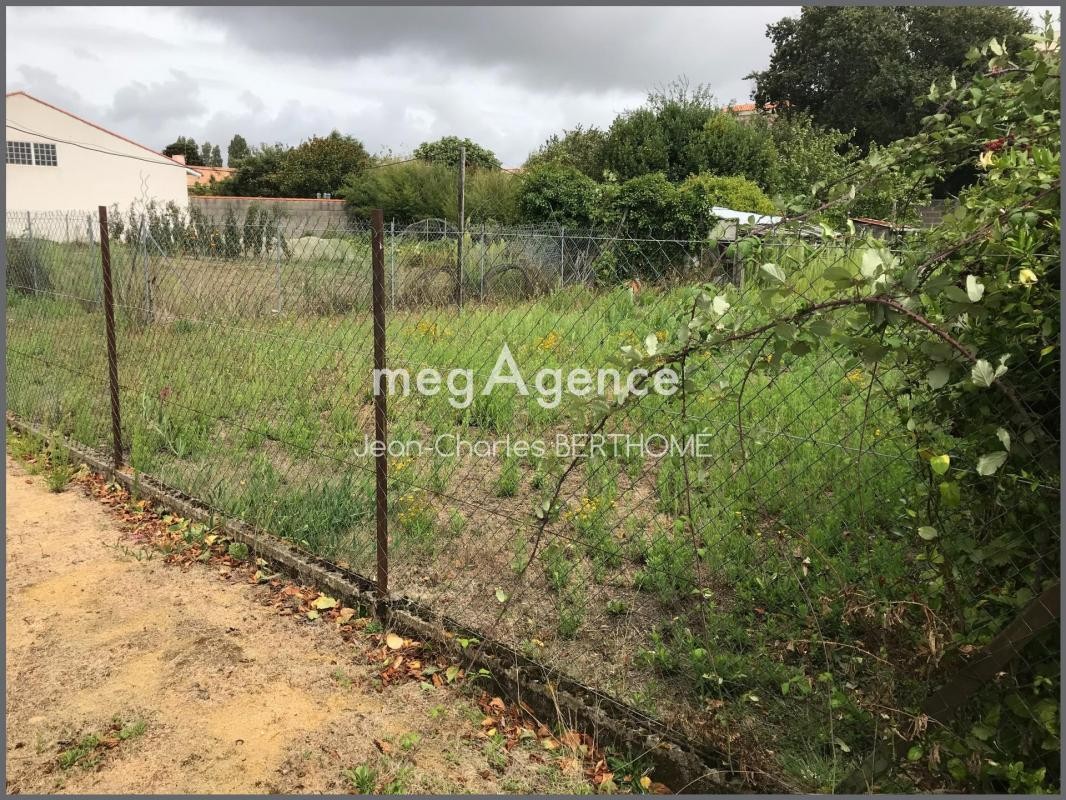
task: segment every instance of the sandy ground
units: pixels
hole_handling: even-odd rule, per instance
[[[412,682],[377,688],[364,651],[325,628],[282,617],[262,601],[252,585],[221,582],[209,566],[171,567],[125,540],[118,521],[76,487],[55,495],[20,463],[7,459],[7,792],[198,793],[354,792],[345,772],[362,764],[372,774],[376,789],[417,793],[498,792],[546,793],[589,791],[581,772],[530,744],[501,755],[478,733],[484,716],[472,699],[449,688],[427,690]],[[110,743],[70,767],[61,757],[90,732],[110,736]],[[140,730],[144,733],[121,739],[116,729]],[[385,755],[373,740],[386,740]]]

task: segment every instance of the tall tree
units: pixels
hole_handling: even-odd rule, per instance
[[[255,197],[276,197],[285,196],[281,184],[281,175],[291,149],[279,143],[272,145],[264,144],[248,153],[239,163],[233,175],[217,183],[212,191],[216,194]]]
[[[200,150],[200,156],[203,166],[212,166],[212,146],[210,142],[205,140],[202,144]]]
[[[215,167],[222,167],[223,163],[220,146],[215,144],[212,148],[210,166]]]
[[[350,174],[364,170],[370,164],[370,157],[362,143],[358,140],[335,130],[325,137],[313,137],[292,150],[286,155],[279,174],[280,189],[284,195],[294,197],[314,197],[320,193],[336,194]]]
[[[205,166],[200,150],[195,140],[191,137],[179,136],[174,142],[166,146],[162,151],[163,155],[170,157],[177,155],[181,155],[185,157],[185,163],[192,166]]]
[[[247,142],[243,136],[239,134],[235,134],[232,138],[227,149],[227,165],[230,167],[238,167],[243,159],[247,158],[251,154],[251,150]]]
[[[855,130],[857,144],[864,148],[871,142],[883,144],[915,133],[926,110],[913,99],[926,93],[931,82],[962,68],[968,50],[995,37],[1012,44],[1033,27],[1026,13],[1010,7],[948,7],[914,6],[884,7],[821,6],[803,8],[798,18],[789,17],[768,26],[767,35],[775,46],[768,68],[748,76],[756,81],[755,101],[760,104],[770,102],[809,113],[817,123],[842,131]]]
[[[554,134],[536,151],[529,156],[523,166],[528,170],[542,165],[551,164],[570,167],[578,170],[594,180],[602,180],[605,167],[604,155],[607,137],[604,132],[593,126],[586,128],[579,125],[573,129],[564,131],[562,135]]]
[[[671,181],[680,181],[705,169],[702,141],[706,122],[717,110],[713,96],[706,85],[691,86],[686,79],[680,78],[662,88],[650,92],[644,106],[616,117],[608,132],[604,152],[606,167],[622,181],[654,172],[661,172]]]
[[[502,164],[492,151],[479,145],[468,138],[460,138],[456,136],[447,136],[433,142],[425,142],[418,146],[413,153],[414,157],[431,163],[436,163],[454,167],[459,163],[461,148],[466,147],[466,163],[468,168],[499,169]]]

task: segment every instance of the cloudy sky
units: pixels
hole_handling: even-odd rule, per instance
[[[335,128],[360,138],[371,152],[407,153],[422,141],[450,134],[465,135],[495,150],[505,165],[517,165],[551,133],[580,123],[606,126],[618,112],[638,104],[648,90],[681,75],[709,85],[721,102],[749,100],[751,86],[742,76],[767,64],[770,52],[765,25],[799,9],[748,6],[731,8],[563,7],[187,8],[7,8],[6,90],[22,89],[152,147],[161,148],[181,134],[224,145],[239,131],[252,144],[280,141],[291,144]]]
[[[224,145],[238,131],[252,143],[281,141],[291,144],[335,128],[359,137],[373,153],[390,146],[395,153],[409,151],[423,141],[450,134],[465,135],[495,150],[506,165],[517,165],[551,133],[578,123],[607,125],[619,111],[639,103],[648,89],[684,73],[691,81],[709,83],[720,100],[748,100],[750,88],[743,76],[767,63],[770,50],[764,26],[786,15],[788,8],[520,8],[7,8],[7,90],[22,89],[158,149],[182,134]]]

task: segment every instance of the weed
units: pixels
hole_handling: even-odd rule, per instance
[[[249,549],[247,544],[242,542],[232,542],[228,545],[227,554],[232,558],[243,561],[247,560],[249,556]]]
[[[517,492],[520,483],[521,473],[520,467],[517,458],[509,457],[504,462],[495,484],[496,496],[505,498],[514,496]]]
[[[342,669],[339,667],[332,672],[331,676],[343,689],[347,690],[352,687],[352,681]]]
[[[353,768],[348,769],[343,772],[343,776],[358,794],[374,794],[377,787],[377,772],[371,767],[364,764],[360,764]]]
[[[554,591],[561,592],[569,584],[570,574],[573,568],[568,552],[568,547],[559,542],[552,542],[543,550],[542,562],[548,584]]]
[[[75,745],[59,753],[58,761],[60,768],[66,770],[80,763],[83,766],[90,766],[95,763],[95,759],[90,757],[95,753],[96,749],[101,743],[101,739],[95,734],[88,734],[80,739]]]
[[[119,739],[123,741],[127,741],[138,737],[144,734],[147,729],[147,724],[144,720],[140,720],[124,725],[119,729],[117,734]]]
[[[506,747],[506,740],[500,733],[493,733],[486,742],[483,748],[483,752],[489,765],[498,772],[503,772],[506,768],[508,764],[508,757]]]
[[[623,600],[613,599],[607,602],[606,606],[606,610],[609,614],[617,616],[628,614],[630,610],[628,606]]]
[[[660,529],[653,535],[651,543],[644,552],[645,568],[638,573],[635,582],[637,588],[655,593],[664,604],[675,603],[679,598],[690,591],[695,585],[693,571],[695,556],[690,543],[685,541],[683,523],[677,520],[673,534]]]
[[[560,607],[557,628],[560,636],[565,639],[574,639],[584,619],[586,599],[583,592],[578,587],[573,587],[565,593]]]

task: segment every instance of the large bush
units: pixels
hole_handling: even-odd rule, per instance
[[[694,210],[678,186],[672,183],[661,173],[653,173],[628,180],[619,186],[613,186],[602,195],[598,218],[605,229],[624,238],[606,253],[598,269],[599,279],[607,281],[636,277],[653,280],[686,267],[693,248],[692,240],[706,233],[706,223],[693,215]]]
[[[775,192],[779,181],[779,155],[768,122],[760,115],[743,122],[732,112],[721,110],[711,115],[704,124],[697,143],[694,147],[695,155],[693,162],[698,171],[723,176],[743,176],[768,192]]]
[[[733,176],[723,177],[704,173],[689,178],[680,185],[679,191],[690,215],[695,221],[708,219],[714,206],[725,207],[740,211],[748,211],[771,215],[775,210],[774,204],[755,183],[743,177]]]
[[[517,194],[517,211],[522,220],[533,223],[551,223],[578,228],[586,228],[592,225],[597,215],[597,204],[600,191],[598,186],[591,178],[574,168],[555,164],[548,164],[530,169],[521,176]]]
[[[523,166],[527,169],[550,164],[571,167],[580,171],[594,180],[600,180],[604,177],[605,159],[606,133],[593,126],[586,129],[579,125],[575,128],[563,132],[562,136],[554,134],[536,151],[530,155]]]
[[[422,143],[413,152],[414,157],[430,163],[446,165],[455,169],[459,164],[462,148],[465,148],[465,162],[468,169],[500,169],[501,163],[492,151],[479,145],[468,138],[461,138],[454,136],[447,136],[435,141]]]
[[[480,170],[467,177],[465,209],[467,220],[476,223],[485,223],[512,224],[518,220],[517,203],[520,180],[510,173],[502,170]]]
[[[648,109],[642,108],[622,114],[614,120],[608,132],[604,150],[605,167],[621,180],[656,172],[666,173],[670,166],[668,143],[655,113]]]
[[[393,219],[402,225],[428,218],[457,219],[457,192],[455,171],[443,165],[415,161],[383,166],[350,176],[341,192],[350,214],[365,219],[373,208],[381,208],[386,219]]]

